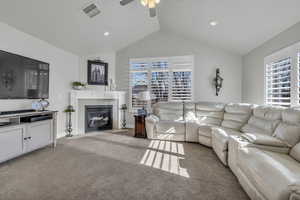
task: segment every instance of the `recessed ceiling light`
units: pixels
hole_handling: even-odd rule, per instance
[[[216,21],[210,21],[210,23],[208,23],[212,26],[214,26],[218,25],[218,22]]]
[[[108,32],[104,32],[104,36],[109,36],[111,34]]]

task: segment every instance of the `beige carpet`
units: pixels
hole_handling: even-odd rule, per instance
[[[158,200],[175,200],[180,199],[188,200],[199,199],[220,200],[224,199],[233,200],[243,200],[248,198],[229,169],[224,167],[210,149],[197,144],[153,141],[140,139],[108,133],[103,133],[80,138],[66,139],[61,139],[56,149],[46,148],[32,153],[0,165],[0,200],[7,200],[119,200],[145,200],[149,199]]]

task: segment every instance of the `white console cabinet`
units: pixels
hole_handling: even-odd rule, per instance
[[[0,162],[6,161],[7,160],[18,156],[24,153],[24,143],[25,131],[25,127],[21,125],[18,126],[17,126],[6,128],[1,128],[0,131]]]
[[[25,153],[36,150],[37,149],[48,145],[52,143],[52,120],[45,120],[47,121],[36,122],[27,124],[26,129],[26,137],[24,141],[25,145]]]
[[[52,115],[52,119],[28,123],[22,123],[20,119],[25,116],[23,115],[17,116],[11,116],[11,118],[14,123],[6,127],[0,127],[0,163],[16,157],[35,150],[46,146],[52,144],[55,146],[56,142],[56,112],[48,112],[47,114]],[[30,116],[37,114],[37,113],[31,113],[30,115],[27,113]],[[4,119],[3,115],[1,118]],[[42,113],[38,113],[40,115]]]

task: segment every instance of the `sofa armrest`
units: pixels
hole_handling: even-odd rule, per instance
[[[244,146],[248,147],[252,147],[264,150],[271,151],[279,153],[288,153],[290,149],[286,143],[279,139],[275,137],[267,135],[261,134],[251,133],[247,133],[240,136],[244,139],[249,143]]]
[[[146,125],[147,137],[150,139],[155,139],[156,135],[156,124],[160,121],[159,117],[158,117],[154,115],[149,115],[151,116],[146,117]]]
[[[147,117],[146,118],[146,122],[150,123],[154,123],[152,124],[157,123],[159,122],[159,117],[155,115],[152,114]]]

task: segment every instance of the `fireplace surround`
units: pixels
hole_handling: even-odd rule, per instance
[[[118,91],[111,91],[101,92],[93,90],[85,90],[81,91],[73,90],[70,94],[70,105],[74,106],[75,111],[72,120],[73,125],[74,129],[73,134],[76,135],[85,135],[85,105],[113,105],[113,129],[122,129],[122,118],[120,117],[122,114],[120,107],[126,103],[126,92]]]
[[[85,108],[85,133],[92,132],[92,131],[111,130],[113,127],[113,106],[111,105],[86,105]]]

